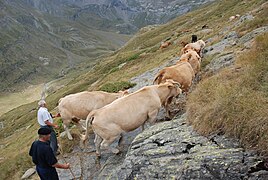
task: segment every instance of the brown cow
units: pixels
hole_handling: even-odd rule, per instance
[[[198,41],[194,43],[190,43],[188,44],[181,50],[182,54],[186,53],[187,50],[191,49],[197,52],[200,57],[202,57],[202,52],[206,44],[205,43],[203,40],[198,40]]]
[[[179,64],[183,60],[187,62],[189,62],[192,67],[195,74],[196,75],[200,70],[201,63],[201,59],[199,55],[198,56],[197,52],[191,49],[190,49],[186,51],[186,53],[181,56],[179,62],[178,60],[176,64]]]
[[[181,87],[182,90],[187,94],[192,83],[193,78],[194,80],[195,75],[191,65],[190,64],[187,59],[183,59],[175,65],[169,67],[165,67],[165,68],[159,71],[153,82],[154,84],[158,84],[166,82],[167,79],[171,79],[175,81],[176,82],[180,83]]]
[[[161,43],[160,49],[162,49],[167,47],[172,44],[170,43],[172,42],[169,41]]]
[[[109,93],[101,91],[91,91],[93,92],[83,91],[85,92],[80,92],[75,94],[71,94],[64,97],[59,100],[58,110],[62,118],[64,128],[66,132],[69,139],[71,140],[73,139],[70,133],[68,127],[71,121],[75,122],[79,127],[81,127],[80,120],[83,119],[85,120],[87,116],[92,110],[100,108],[129,93],[126,91],[121,91],[117,93]]]
[[[116,100],[110,104],[107,105],[102,108],[92,111],[88,116],[86,120],[86,134],[81,137],[84,144],[88,137],[88,129],[90,125],[91,125],[95,135],[96,154],[100,157],[100,147],[107,147],[116,139],[121,136],[122,133],[131,131],[139,127],[144,125],[146,121],[154,123],[159,110],[161,106],[165,106],[169,99],[179,95],[181,93],[181,89],[176,85],[177,83],[170,80],[163,84],[157,85],[147,86],[133,93],[121,98]],[[111,148],[112,152],[117,153],[120,151],[116,148]]]

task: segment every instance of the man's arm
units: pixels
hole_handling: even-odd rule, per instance
[[[57,163],[51,166],[54,167],[62,169],[69,169],[70,168],[70,164],[69,163],[61,164]]]
[[[57,129],[58,127],[58,125],[53,123],[49,122],[49,120],[46,120],[44,121],[46,125],[51,126]]]

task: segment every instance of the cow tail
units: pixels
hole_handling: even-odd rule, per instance
[[[63,98],[60,98],[57,103],[56,105],[56,109],[57,113],[56,117],[61,117],[60,112],[59,105],[62,99]]]
[[[156,77],[155,78],[153,82],[153,84],[160,84],[162,80],[163,76],[163,71],[160,71]]]
[[[85,135],[81,134],[81,140],[84,145],[85,145],[85,143],[88,138],[89,131],[89,127],[91,126],[93,119],[94,121],[94,116],[92,115],[93,116],[88,116],[86,120],[86,128],[85,126],[86,130]]]

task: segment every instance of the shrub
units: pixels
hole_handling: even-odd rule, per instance
[[[102,85],[100,89],[101,91],[112,92],[117,92],[121,90],[125,90],[135,86],[136,84],[134,83],[122,81],[118,82],[104,84],[103,87]]]

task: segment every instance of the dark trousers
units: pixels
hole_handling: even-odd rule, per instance
[[[58,174],[57,173],[56,168],[53,167],[49,168],[42,168],[38,166],[36,166],[36,170],[41,180],[59,180]]]
[[[57,140],[56,133],[52,127],[50,126],[40,126],[42,127],[49,128],[51,131],[50,142],[50,146],[55,156],[56,156],[56,155],[58,148],[58,144]]]

